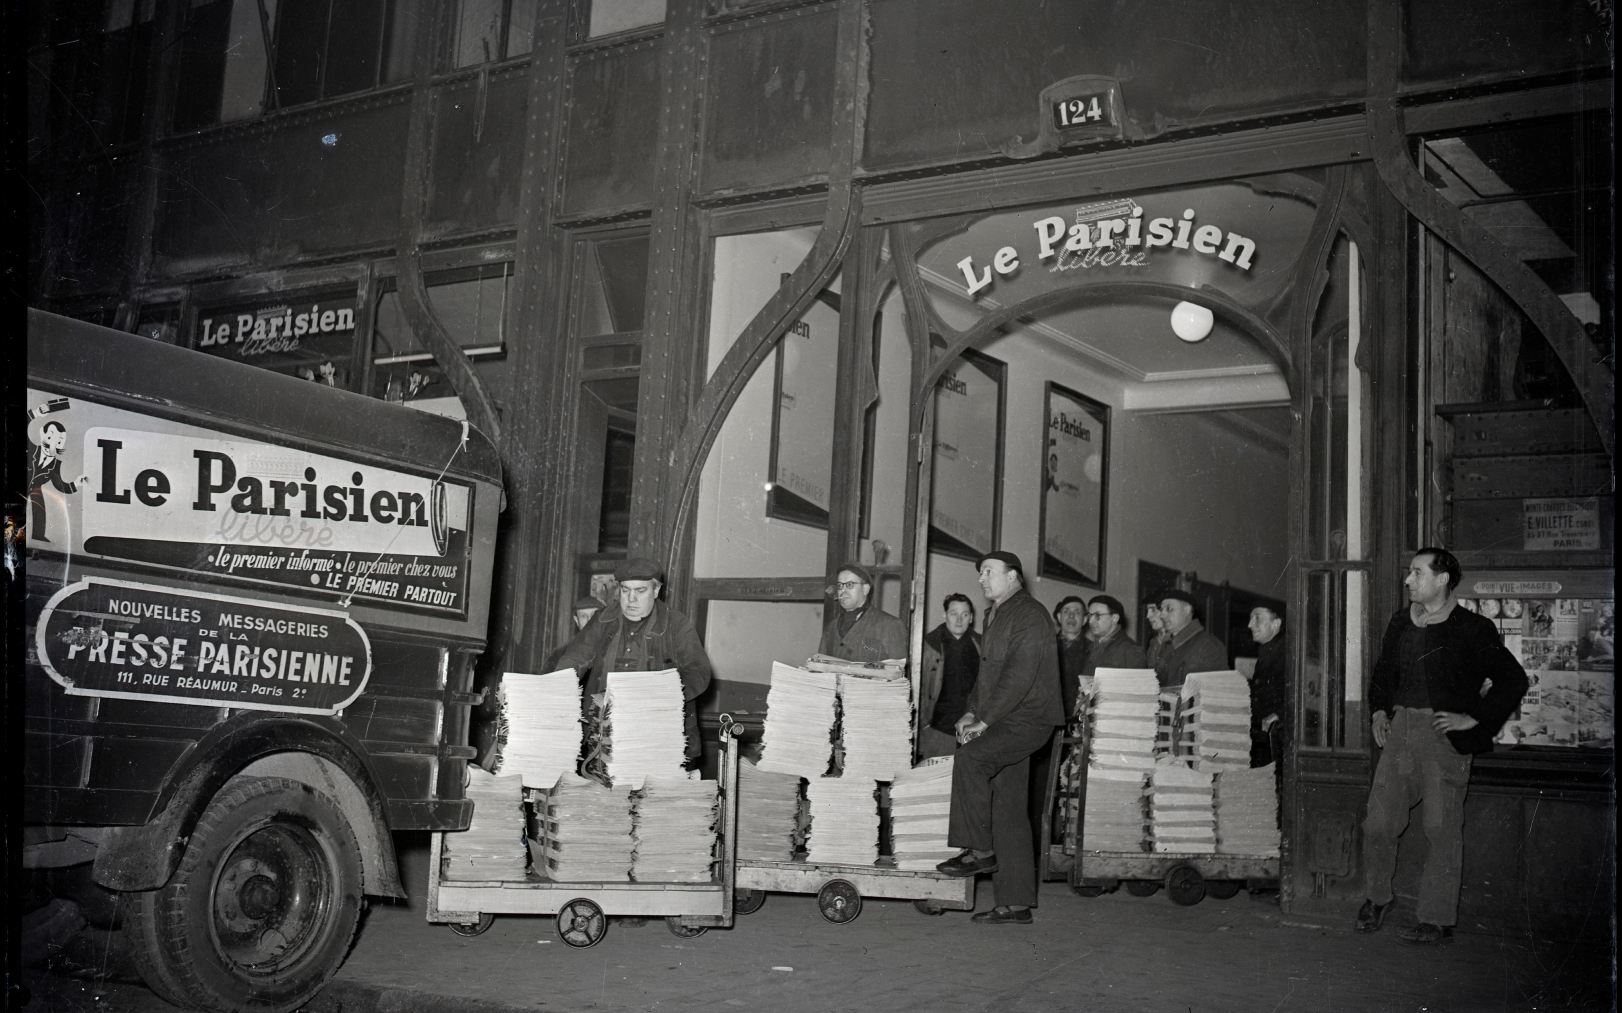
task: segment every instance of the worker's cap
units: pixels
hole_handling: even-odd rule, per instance
[[[1073,603],[1080,604],[1084,611],[1088,603],[1083,599],[1074,595],[1069,595],[1060,600],[1055,607],[1053,614],[1057,617],[1064,609],[1068,604]]]
[[[579,611],[589,609],[601,609],[604,604],[594,597],[588,596],[576,599],[571,608],[572,611]]]
[[[1109,595],[1101,594],[1092,598],[1089,605],[1102,605],[1111,613],[1124,618],[1126,614],[1124,607],[1119,600]]]
[[[834,574],[836,582],[839,573],[848,571],[853,574],[862,582],[869,585],[873,585],[873,577],[871,571],[860,562],[850,561],[840,565]]]
[[[1169,600],[1175,600],[1187,603],[1192,607],[1197,607],[1199,603],[1190,595],[1180,589],[1172,588],[1158,592],[1150,601],[1157,605]]]
[[[1024,580],[1023,566],[1018,556],[1013,553],[1002,550],[998,550],[981,555],[976,561],[975,568],[977,572],[987,560],[995,560],[1003,562],[1009,570],[1015,571],[1020,574],[1022,581]]]
[[[620,562],[614,570],[614,579],[621,582],[635,580],[641,581],[650,580],[660,580],[662,571],[660,566],[652,560],[645,557],[633,557]]]

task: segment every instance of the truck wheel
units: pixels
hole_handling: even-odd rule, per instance
[[[1238,881],[1232,880],[1205,880],[1205,891],[1208,896],[1218,900],[1225,900],[1236,896],[1242,884]]]
[[[137,966],[151,989],[176,1004],[229,1013],[288,1013],[304,1005],[339,968],[354,936],[362,904],[361,864],[355,834],[339,807],[327,796],[300,782],[281,778],[237,777],[224,786],[201,815],[179,866],[164,888],[124,895],[124,923]]]
[[[1148,897],[1153,895],[1161,889],[1161,883],[1153,880],[1126,880],[1125,885],[1128,893],[1135,897]]]
[[[1202,875],[1196,868],[1190,865],[1178,865],[1169,870],[1165,877],[1165,887],[1168,895],[1173,902],[1181,906],[1192,906],[1202,901],[1206,893],[1206,885]]]

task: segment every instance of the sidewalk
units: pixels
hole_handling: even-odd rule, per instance
[[[657,920],[635,927],[615,922],[597,947],[575,950],[559,941],[551,918],[501,916],[487,933],[470,939],[425,921],[427,848],[410,846],[400,853],[411,902],[372,905],[352,954],[332,984],[307,1007],[307,1013],[464,1013],[733,1010],[767,1013],[878,1011],[1029,1013],[1087,1009],[1091,1013],[1188,1013],[1198,1011],[1496,1013],[1503,1010],[1612,1010],[1612,954],[1604,949],[1465,935],[1444,948],[1420,949],[1399,943],[1391,927],[1371,937],[1299,922],[1246,894],[1183,908],[1164,897],[1134,898],[1124,891],[1091,900],[1075,896],[1061,883],[1044,884],[1034,926],[972,925],[966,912],[925,917],[906,902],[868,899],[858,919],[840,926],[824,921],[810,896],[773,894],[760,911],[694,939],[676,938]],[[29,983],[40,997],[26,1009],[94,1011],[168,1010],[138,986],[34,978]],[[990,905],[989,882],[980,883],[980,909]]]

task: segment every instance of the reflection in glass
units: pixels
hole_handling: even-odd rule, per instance
[[[969,349],[938,381],[935,393],[934,463],[932,476],[930,550],[972,559],[995,548],[999,534],[1004,430],[1004,363]]]
[[[577,335],[581,337],[640,331],[644,320],[649,241],[646,235],[585,243],[579,263],[581,284],[578,300]]]
[[[828,523],[832,474],[832,438],[835,414],[840,308],[840,298],[836,283],[822,291],[803,316],[790,327],[776,349],[771,458],[767,488],[767,514],[772,517],[825,528]]]

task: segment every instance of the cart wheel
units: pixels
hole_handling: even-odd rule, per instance
[[[914,907],[921,913],[928,916],[940,916],[944,915],[946,909],[933,901],[925,899],[918,899],[913,901]]]
[[[825,919],[836,924],[846,923],[855,919],[860,913],[862,906],[862,898],[856,888],[847,881],[836,879],[828,882],[820,890],[817,896],[818,908]]]
[[[1242,884],[1238,881],[1232,880],[1206,880],[1205,885],[1205,893],[1212,898],[1219,900],[1226,900],[1236,896]]]
[[[1199,903],[1206,895],[1206,884],[1200,872],[1191,865],[1179,865],[1168,871],[1165,878],[1165,887],[1169,896],[1174,903],[1183,906],[1192,906]]]
[[[1071,888],[1076,895],[1087,898],[1096,898],[1102,896],[1106,892],[1102,886],[1096,884],[1082,883],[1072,883]]]
[[[480,913],[477,923],[450,923],[449,928],[456,934],[469,937],[477,936],[485,932],[493,925],[494,915],[490,913]]]
[[[1153,880],[1126,880],[1125,886],[1129,894],[1136,897],[1151,897],[1161,889],[1161,883]]]
[[[763,890],[745,890],[734,893],[734,915],[747,915],[757,912],[766,902],[767,892]]]
[[[598,905],[588,899],[580,898],[569,901],[561,907],[557,915],[557,930],[562,940],[571,947],[584,948],[594,946],[603,939],[608,926],[608,920]]]
[[[683,924],[678,916],[667,916],[666,921],[667,927],[671,933],[679,938],[693,938],[703,935],[707,930],[707,926],[694,926]]]

